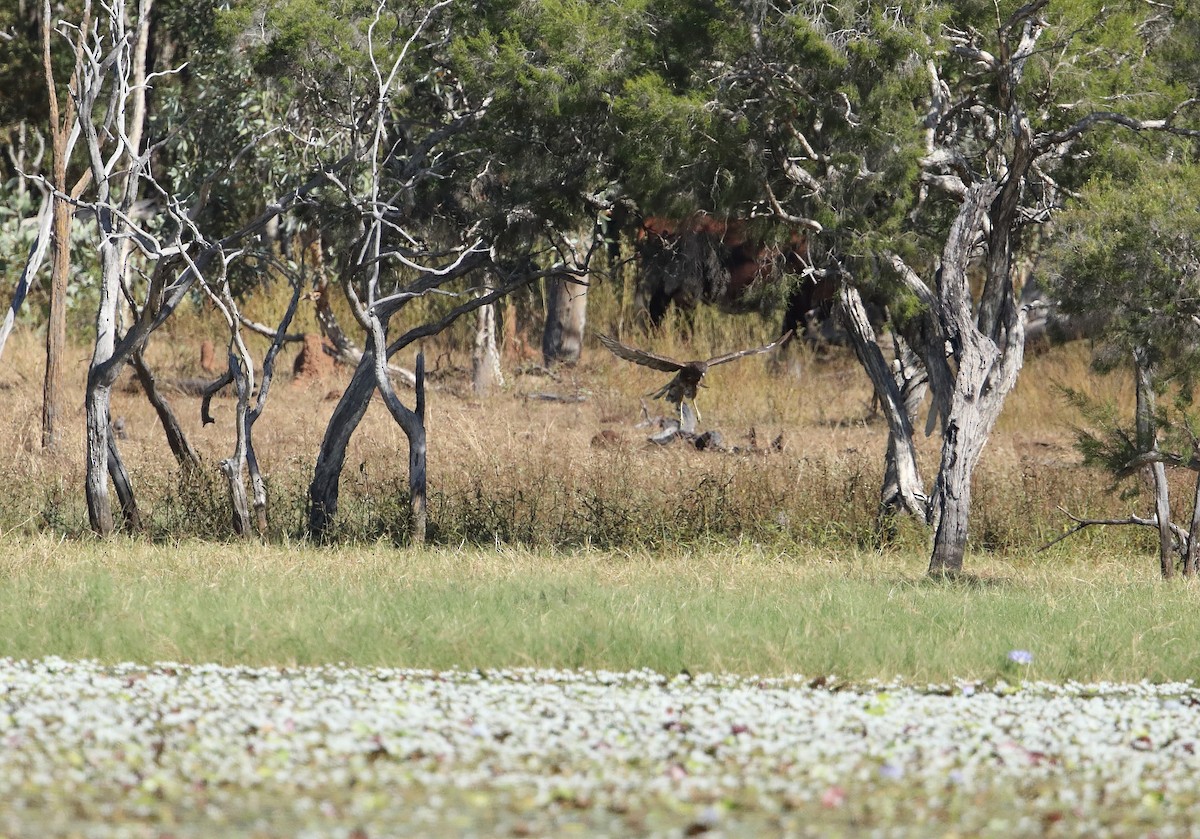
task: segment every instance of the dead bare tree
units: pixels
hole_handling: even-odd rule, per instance
[[[287,307],[274,331],[253,323],[253,331],[270,334],[271,343],[264,357],[261,378],[256,384],[254,359],[245,342],[242,329],[248,322],[241,312],[230,285],[227,268],[228,263],[243,256],[238,250],[222,259],[219,282],[211,285],[197,272],[201,288],[225,320],[230,336],[227,353],[228,372],[215,384],[233,383],[236,395],[234,452],[219,464],[228,486],[234,532],[245,539],[256,531],[264,536],[268,528],[268,500],[265,482],[254,446],[253,429],[265,408],[273,378],[277,356],[289,337],[287,331],[295,314],[303,288],[300,277],[291,275],[292,293]],[[206,415],[209,400],[217,388],[210,388],[205,395],[203,410]],[[251,496],[247,495],[245,478],[248,474],[251,484]],[[251,405],[250,401],[256,390],[255,403]],[[252,505],[254,513],[253,526],[250,511]]]
[[[87,426],[85,491],[92,529],[104,536],[114,529],[108,483],[111,476],[129,523],[137,505],[109,425],[111,389],[126,363],[143,350],[151,334],[171,316],[202,276],[215,264],[223,266],[244,241],[327,183],[327,175],[346,165],[353,152],[313,172],[305,183],[269,202],[258,215],[233,232],[218,239],[208,239],[196,224],[215,180],[225,175],[245,151],[264,139],[258,135],[193,190],[194,198],[188,206],[155,178],[151,164],[154,148],[135,145],[134,121],[139,120],[134,66],[138,40],[128,30],[124,0],[115,0],[87,30],[62,24],[59,32],[74,43],[82,57],[75,96],[80,129],[94,185],[87,201],[56,190],[54,196],[91,212],[96,222],[98,253],[101,271],[95,345],[89,369],[85,399]],[[143,189],[150,189],[161,206],[158,230],[144,228],[132,217],[131,208]],[[128,283],[128,260],[136,254],[150,266],[144,289],[136,295]],[[128,302],[134,315],[128,328],[121,332],[118,317],[122,300]]]

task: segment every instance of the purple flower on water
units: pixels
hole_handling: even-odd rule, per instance
[[[1019,665],[1030,665],[1033,661],[1033,653],[1027,650],[1018,649],[1012,650],[1007,654],[1007,660]]]

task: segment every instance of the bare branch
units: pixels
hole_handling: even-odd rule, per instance
[[[796,216],[784,210],[768,183],[764,183],[764,188],[773,211],[776,217],[785,222],[819,233],[823,232],[824,228],[820,223],[812,219]]]
[[[932,310],[936,311],[940,305],[936,297],[930,288],[904,260],[897,254],[890,252],[886,252],[885,257],[903,283],[918,299],[923,305]]]
[[[1093,112],[1062,131],[1037,135],[1034,142],[1034,147],[1039,154],[1047,152],[1052,148],[1075,139],[1096,125],[1107,123],[1120,125],[1135,131],[1162,131],[1185,137],[1200,137],[1200,130],[1196,129],[1179,128],[1174,125],[1174,119],[1183,107],[1195,105],[1200,100],[1190,99],[1178,107],[1168,118],[1151,120],[1141,120],[1116,112]]]
[[[1149,527],[1157,530],[1160,526],[1157,517],[1147,518],[1133,515],[1120,519],[1084,519],[1073,514],[1059,505],[1058,510],[1077,524],[1067,531],[1039,548],[1037,552],[1041,552],[1091,526],[1138,526]],[[1188,541],[1188,533],[1181,527],[1173,523],[1168,523],[1171,532],[1177,540],[1176,549],[1186,546]]]
[[[14,324],[16,316],[22,305],[32,279],[36,274],[45,256],[51,237],[51,226],[53,218],[53,200],[49,196],[43,200],[39,215],[38,234],[31,246],[29,255],[21,275],[18,280],[10,306],[0,326],[0,357],[2,357],[5,344]]]

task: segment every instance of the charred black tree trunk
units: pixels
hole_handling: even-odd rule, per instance
[[[375,389],[374,356],[369,348],[361,357],[350,382],[343,393],[328,423],[317,458],[313,480],[310,485],[309,531],[311,538],[318,542],[327,542],[338,505],[340,478],[349,441],[365,414]]]
[[[145,361],[143,348],[139,348],[131,354],[131,364],[148,399],[155,410],[163,429],[170,449],[176,460],[185,473],[200,466],[200,459],[188,439],[170,405],[159,391],[152,371]]]

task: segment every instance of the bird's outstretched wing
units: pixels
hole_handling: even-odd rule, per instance
[[[603,345],[619,358],[658,370],[666,372],[677,372],[687,365],[674,360],[625,345],[607,335],[596,333],[598,338]]]
[[[792,337],[793,331],[790,330],[774,342],[760,347],[733,352],[712,358],[705,362],[706,367],[711,367],[738,359],[746,356],[768,352],[780,346]]]

